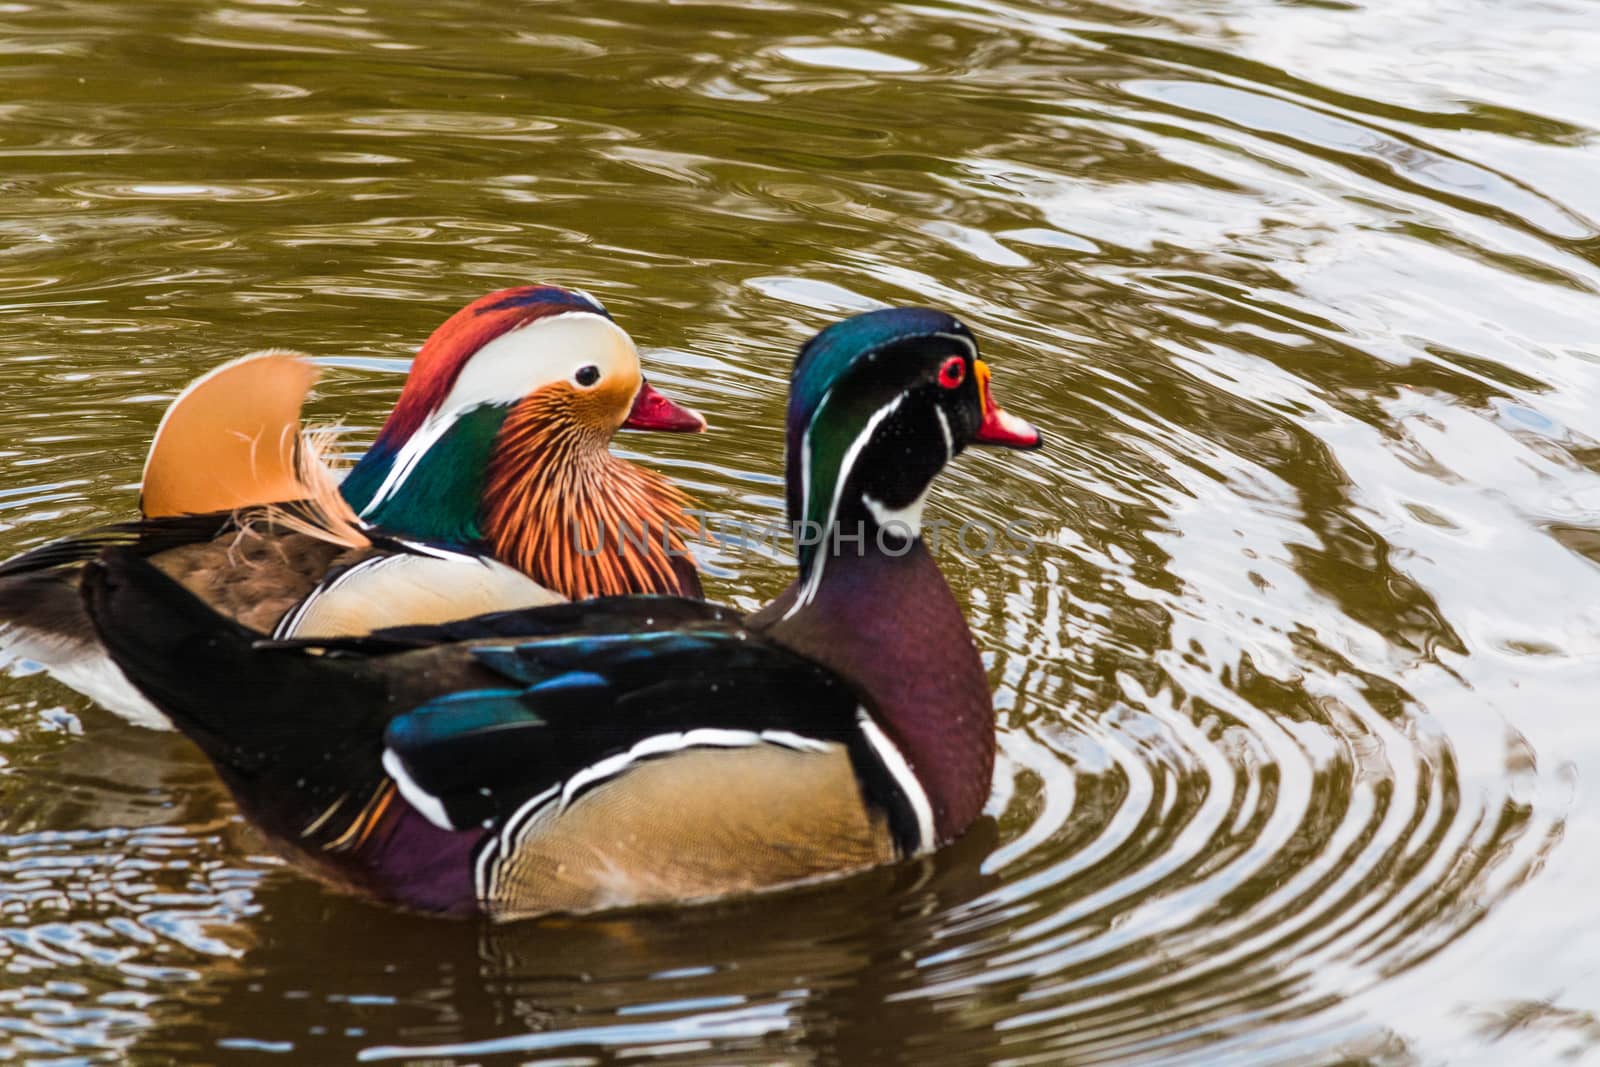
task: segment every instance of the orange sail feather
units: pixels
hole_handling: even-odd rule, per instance
[[[143,473],[140,507],[146,519],[296,503],[278,517],[293,527],[338,544],[357,546],[369,543],[321,458],[321,444],[301,437],[301,409],[319,370],[304,357],[290,352],[270,351],[250,355],[220,366],[191,384],[170,406],[157,431]]]

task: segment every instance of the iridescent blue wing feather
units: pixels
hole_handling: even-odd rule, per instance
[[[572,635],[472,648],[476,662],[522,689],[496,688],[449,694],[393,719],[385,735],[385,767],[420,809],[443,813],[452,829],[506,818],[527,801],[603,764],[619,772],[644,759],[663,758],[689,747],[780,743],[792,746],[856,743],[856,695],[821,667],[762,641],[736,625],[724,624],[713,631]]]

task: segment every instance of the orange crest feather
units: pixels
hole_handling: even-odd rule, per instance
[[[192,383],[169,405],[152,443],[141,485],[140,509],[146,518],[209,513],[263,507],[290,528],[352,548],[369,543],[322,457],[330,435],[301,438],[301,408],[319,370],[306,357],[290,352],[270,351],[253,354],[220,366]]]

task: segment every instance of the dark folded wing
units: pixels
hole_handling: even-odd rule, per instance
[[[886,814],[898,840],[915,847],[916,817],[862,725],[866,715],[860,695],[825,668],[761,639],[736,621],[704,619],[694,627],[652,632],[590,632],[474,646],[473,657],[507,684],[440,697],[392,720],[385,735],[385,766],[412,804],[448,829],[503,824],[531,805],[551,804],[559,812],[588,791],[614,781],[642,765],[696,750],[774,747],[801,752],[848,751],[866,803]],[[633,609],[622,603],[600,607],[600,616],[613,623]]]
[[[0,579],[40,573],[78,566],[92,560],[107,548],[123,547],[147,557],[169,549],[212,540],[226,530],[233,520],[231,514],[213,514],[137,520],[109,525],[45,544],[0,563]]]

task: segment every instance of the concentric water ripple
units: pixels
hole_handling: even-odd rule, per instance
[[[717,514],[762,525],[779,514],[782,393],[793,346],[828,320],[885,302],[938,304],[962,315],[981,337],[1008,405],[1046,427],[1042,454],[963,456],[941,482],[931,515],[1032,523],[1034,551],[1010,558],[941,549],[995,681],[1003,733],[990,819],[936,858],[804,890],[684,911],[486,928],[393,914],[330,893],[267,858],[185,742],[128,728],[24,668],[0,693],[0,1059],[251,1063],[270,1053],[310,1062],[680,1063],[1531,1062],[1593,1058],[1600,1039],[1593,891],[1600,739],[1588,710],[1600,681],[1600,346],[1600,201],[1595,188],[1597,25],[1583,2],[1211,3],[603,4],[591,11],[445,0],[429,7],[239,0],[208,7],[140,2],[0,6],[0,555],[130,512],[144,447],[168,398],[219,360],[273,344],[311,351],[327,368],[312,416],[347,427],[352,455],[371,437],[417,344],[451,309],[490,287],[550,279],[595,291],[643,345],[653,383],[709,413],[716,432],[694,441],[627,434],[618,448],[674,475]],[[752,609],[781,589],[792,566],[782,549],[703,545],[713,596]]]

